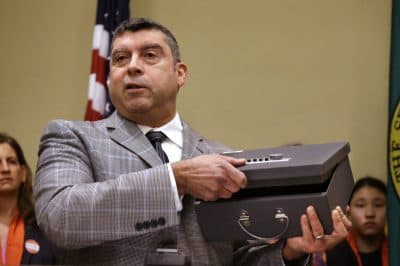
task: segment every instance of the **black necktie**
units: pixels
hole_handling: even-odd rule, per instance
[[[146,136],[149,140],[158,154],[164,164],[169,162],[169,160],[166,154],[162,148],[161,144],[164,140],[168,139],[167,138],[164,133],[163,133],[160,131],[149,131],[146,135]]]
[[[166,135],[160,131],[149,131],[146,135],[161,159],[163,163],[168,163],[169,159],[163,149],[161,143],[167,139]],[[165,235],[162,240],[159,244],[159,248],[177,250],[177,245],[178,239],[177,230],[176,228],[173,230],[164,231]],[[176,258],[173,256],[179,256],[175,259],[181,260],[182,255],[175,252],[175,253],[168,254],[167,258],[173,255],[172,259]],[[156,265],[162,265],[163,263],[159,264],[153,264]],[[186,263],[183,265],[191,265]],[[161,260],[160,262],[165,262]],[[171,260],[174,261],[176,260]]]

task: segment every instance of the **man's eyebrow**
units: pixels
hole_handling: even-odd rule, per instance
[[[142,50],[153,49],[158,49],[162,50],[163,49],[161,45],[156,43],[149,43],[151,44],[146,44],[141,47]]]
[[[155,43],[152,43],[148,44],[144,44],[141,48],[140,46],[140,50],[154,49],[163,50],[162,46],[159,44]],[[125,52],[129,50],[125,48],[116,48],[114,49],[113,49],[111,54],[112,54],[120,52]]]
[[[125,48],[116,48],[112,50],[112,54],[119,52],[125,52],[128,50]]]

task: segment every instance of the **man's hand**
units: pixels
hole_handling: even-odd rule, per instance
[[[235,167],[244,165],[246,160],[215,154],[198,156],[191,159],[179,161],[172,164],[172,167],[178,188],[179,195],[190,194],[197,198],[207,201],[213,201],[219,198],[229,198],[240,189],[245,187],[247,183],[246,175]]]
[[[299,259],[309,253],[322,252],[327,250],[333,247],[344,239],[351,227],[351,223],[344,214],[340,207],[336,207],[332,212],[332,218],[334,230],[331,234],[325,235],[320,221],[314,208],[310,206],[307,208],[306,213],[301,216],[301,221],[302,237],[295,237],[287,239],[286,245],[283,250],[283,257],[288,261]]]

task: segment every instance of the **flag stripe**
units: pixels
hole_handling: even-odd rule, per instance
[[[89,87],[88,94],[88,99],[91,101],[92,100],[94,96],[94,92],[96,79],[96,75],[93,73],[89,75],[89,80],[88,89]]]
[[[104,85],[105,87],[107,78],[106,75],[106,66],[108,62],[107,62],[106,58],[101,57],[99,54],[99,49],[98,51],[97,49],[92,51],[92,59],[91,74],[95,74],[96,78],[96,81]]]
[[[104,85],[100,83],[96,82],[94,84],[94,93],[92,101],[92,108],[96,111],[101,114],[104,114],[105,110],[106,95],[106,89]]]
[[[107,85],[107,81],[109,70],[109,57],[111,41],[113,32],[118,25],[124,20],[128,19],[130,14],[129,5],[129,0],[98,0],[97,4],[96,23],[93,34],[92,47],[92,61],[89,78],[88,87],[88,100],[85,113],[85,120],[98,120],[107,117],[114,109],[110,100]]]
[[[93,37],[92,49],[95,49],[100,50],[100,54],[103,58],[107,58],[108,54],[110,37],[109,39],[110,34],[105,30],[104,29],[104,25],[95,25],[95,27]]]
[[[90,99],[87,104],[86,111],[85,120],[92,121],[94,121],[99,120],[103,118],[102,114],[101,114],[93,109],[92,106],[92,102]]]

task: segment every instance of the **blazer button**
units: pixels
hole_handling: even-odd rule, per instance
[[[153,218],[150,222],[150,226],[153,228],[157,227],[158,225],[158,221],[154,219]]]
[[[143,221],[143,228],[145,229],[149,229],[150,227],[150,222],[149,221],[145,221],[144,223]]]
[[[137,231],[141,231],[143,228],[143,224],[138,222],[138,223],[135,224],[135,228]]]
[[[165,225],[166,222],[164,217],[160,217],[158,220],[158,224],[161,226]]]

